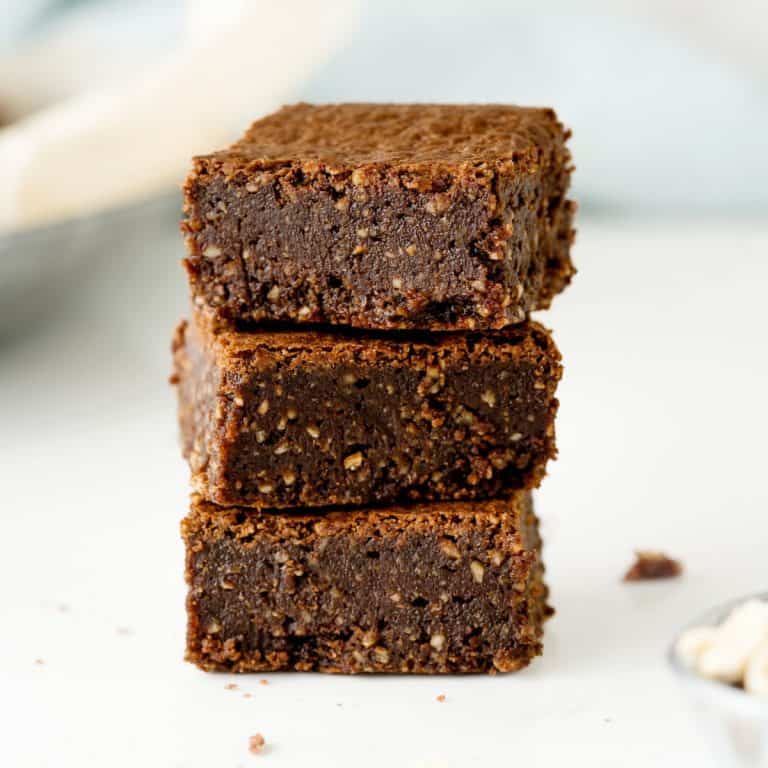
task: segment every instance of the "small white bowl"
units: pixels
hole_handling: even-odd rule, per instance
[[[737,768],[768,768],[768,698],[752,695],[737,687],[703,677],[685,665],[679,657],[677,651],[678,640],[686,629],[702,626],[716,626],[726,619],[733,609],[750,599],[768,601],[768,592],[738,598],[711,610],[691,623],[678,634],[668,652],[668,661],[696,710],[702,731],[710,741],[718,759],[717,764]]]

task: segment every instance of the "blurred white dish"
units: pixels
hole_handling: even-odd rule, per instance
[[[680,637],[689,629],[696,627],[717,627],[737,608],[749,600],[768,601],[768,592],[739,598],[717,607],[693,622],[678,635],[668,653],[669,662],[682,684],[695,709],[701,725],[700,732],[710,739],[720,764],[737,768],[768,768],[768,700],[762,696],[750,695],[740,688],[702,676],[685,664],[680,656],[678,645]]]
[[[96,215],[70,219],[41,227],[0,235],[0,337],[18,332],[22,326],[34,324],[45,317],[55,306],[75,298],[83,280],[87,280],[86,264],[97,264],[100,258],[121,254],[128,260],[137,252],[154,248],[173,237],[182,249],[178,229],[180,210],[179,193],[170,193],[133,205],[110,210]]]
[[[72,217],[78,217],[159,194],[182,180],[192,155],[222,147],[237,137],[253,119],[272,111],[291,98],[308,75],[345,40],[357,17],[357,0],[343,0],[327,5],[305,0],[285,0],[279,3],[252,3],[247,0],[188,0],[185,30],[177,46],[150,68],[137,50],[133,77],[103,83],[0,128],[0,168],[4,169],[0,191],[0,231],[12,231]],[[70,68],[82,53],[76,42],[68,49],[54,39],[49,47],[38,45],[32,61],[45,61],[49,54],[54,60],[47,69]],[[24,74],[13,60],[0,60],[0,82],[24,80]],[[11,91],[0,87],[0,105]],[[37,76],[30,71],[30,83]]]

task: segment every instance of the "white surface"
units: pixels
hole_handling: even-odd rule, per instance
[[[768,284],[768,228],[744,222],[692,226],[632,222],[621,226],[582,221],[576,256],[581,274],[544,320],[555,329],[566,363],[558,426],[560,457],[538,496],[556,617],[546,628],[545,655],[524,672],[513,676],[453,678],[349,678],[312,675],[267,675],[268,687],[253,677],[208,676],[181,662],[184,631],[182,557],[177,524],[185,509],[187,473],[177,453],[172,392],[166,385],[169,328],[184,304],[183,277],[175,263],[177,239],[121,264],[105,262],[55,331],[0,350],[0,466],[3,551],[0,563],[0,766],[128,767],[327,766],[647,766],[711,765],[706,746],[664,661],[666,645],[680,625],[718,601],[767,587],[768,498],[764,439],[768,432],[765,291]],[[683,559],[687,574],[677,582],[625,585],[619,580],[636,547],[659,547]],[[248,754],[248,736],[262,732],[270,748],[259,757]],[[103,288],[111,314],[93,298]]]

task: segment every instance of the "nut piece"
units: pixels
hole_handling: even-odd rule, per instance
[[[446,639],[444,635],[440,633],[436,633],[431,636],[430,641],[430,646],[438,652],[442,651],[445,645]]]
[[[715,627],[705,627],[694,627],[684,632],[679,639],[676,646],[676,651],[678,656],[685,666],[694,669],[699,657],[712,643],[716,635],[717,631]]]
[[[476,560],[472,560],[470,564],[470,569],[474,580],[478,583],[482,583],[484,576],[484,566],[480,562]]]
[[[461,554],[455,543],[449,539],[444,538],[440,540],[439,545],[443,554],[452,559],[461,559]]]
[[[497,400],[495,393],[491,390],[487,390],[481,394],[481,400],[486,403],[490,407],[495,407]]]
[[[716,630],[716,634],[708,646],[704,648],[697,661],[697,669],[702,675],[728,683],[737,683],[743,680],[746,668],[752,654],[768,637],[768,603],[757,600],[750,600],[735,609],[730,615]]]
[[[747,665],[744,676],[744,686],[746,691],[750,693],[764,696],[768,694],[768,636],[753,654]]]
[[[264,415],[268,412],[269,408],[269,401],[265,399],[259,405],[257,409],[258,414]]]
[[[319,428],[315,424],[311,424],[306,426],[306,432],[314,439],[319,438],[320,434]]]
[[[363,453],[358,451],[344,458],[343,462],[344,468],[350,471],[354,471],[358,469],[362,464],[364,459]]]

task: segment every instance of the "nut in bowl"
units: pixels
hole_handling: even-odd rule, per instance
[[[737,599],[713,609],[688,626],[678,635],[669,651],[669,661],[696,710],[701,728],[712,742],[720,765],[768,768],[768,592]]]

